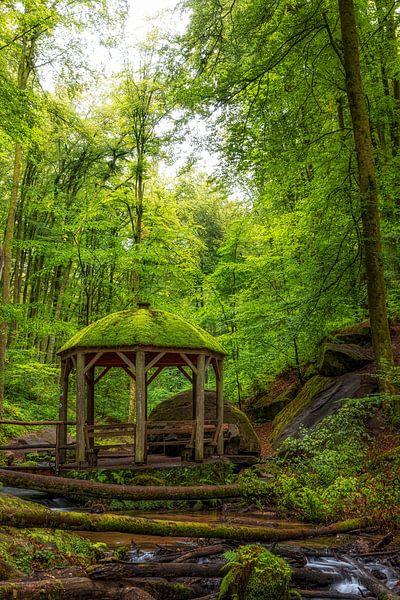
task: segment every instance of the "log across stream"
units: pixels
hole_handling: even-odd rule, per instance
[[[219,586],[221,575],[220,568],[225,560],[222,552],[238,544],[233,540],[194,540],[183,536],[163,537],[151,534],[111,531],[77,531],[80,535],[94,542],[104,542],[109,548],[125,545],[128,549],[121,563],[106,564],[93,570],[92,578],[98,582],[98,589],[102,590],[101,583],[134,576],[139,580],[157,577],[166,581],[183,581],[188,578],[197,581],[195,588],[197,598],[211,596]],[[303,597],[318,598],[389,598],[397,596],[371,595],[355,565],[348,562],[344,553],[360,534],[343,533],[337,536],[285,541],[266,545],[285,557],[291,565],[296,588],[303,590]],[[291,521],[282,521],[276,518],[273,513],[247,512],[192,512],[140,513],[136,511],[134,517],[143,519],[150,523],[154,520],[169,522],[190,523],[194,521],[200,524],[224,527],[250,529],[264,525],[266,530],[286,531],[288,527],[293,531],[315,530],[313,526]],[[390,589],[396,587],[398,574],[390,565],[387,556],[382,557],[378,555],[361,559],[362,568],[380,578],[384,585]],[[69,501],[39,492],[4,487],[2,492],[13,493],[17,496],[43,503],[57,513],[64,510],[82,511]],[[214,549],[204,555],[202,548],[215,545]],[[364,534],[371,539],[373,534]]]

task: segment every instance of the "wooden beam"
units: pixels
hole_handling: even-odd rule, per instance
[[[156,369],[156,370],[149,378],[147,382],[147,386],[148,385],[153,382],[155,378],[161,373],[164,368],[165,367],[161,366]]]
[[[162,352],[161,352],[154,357],[146,367],[146,372],[154,366],[156,366],[157,362],[167,353],[164,351]]]
[[[216,411],[218,432],[217,447],[217,452],[220,456],[224,454],[223,424],[224,414],[224,391],[223,368],[223,361],[221,360],[218,366],[218,373],[216,373]]]
[[[59,408],[59,420],[63,422],[62,425],[58,425],[56,428],[56,455],[55,459],[56,463],[56,470],[58,470],[59,466],[66,461],[66,452],[60,450],[60,445],[67,445],[67,426],[66,424],[67,420],[68,402],[69,380],[69,374],[70,370],[69,366],[70,362],[68,359],[62,362],[62,373],[61,390]]]
[[[86,396],[87,400],[87,416],[86,421],[87,425],[94,425],[95,406],[94,405],[95,400],[94,383],[95,373],[95,369],[94,364],[86,374],[87,378],[87,392]],[[89,444],[87,449],[91,450],[93,446],[93,440],[89,440]]]
[[[125,363],[131,370],[134,375],[136,371],[136,369],[135,364],[122,352],[117,351],[116,353]]]
[[[196,418],[195,447],[195,460],[201,462],[204,457],[204,395],[205,373],[205,354],[199,354],[197,358],[197,372],[195,393],[196,403]]]
[[[216,378],[220,377],[220,367],[219,360],[215,358],[213,358],[213,365],[215,373]]]
[[[142,350],[138,350],[136,354],[136,425],[135,448],[135,463],[145,463],[146,459],[146,417],[145,412],[146,406],[146,384],[145,361],[145,354]]]
[[[210,364],[212,357],[210,356],[208,356],[205,362],[205,370],[207,370]]]
[[[134,380],[136,380],[136,376],[135,375],[126,365],[122,365],[123,370]]]
[[[189,383],[193,383],[193,379],[190,375],[185,369],[185,368],[181,366],[177,366],[178,370],[191,382]]]
[[[94,380],[94,384],[97,384],[111,368],[111,366],[106,366],[101,372]]]
[[[85,374],[95,365],[97,361],[104,353],[103,351],[100,351],[92,358],[86,366],[84,370]]]
[[[76,357],[76,415],[77,419],[76,434],[76,441],[77,445],[76,452],[76,459],[79,465],[83,465],[86,457],[85,438],[86,406],[85,391],[84,354],[80,351]]]
[[[197,372],[197,368],[188,357],[185,353],[179,353],[179,354],[181,357],[187,364],[196,375]]]

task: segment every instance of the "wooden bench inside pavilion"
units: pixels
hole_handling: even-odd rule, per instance
[[[220,456],[224,454],[224,439],[228,426],[224,424],[223,375],[223,363],[225,352],[216,339],[207,332],[179,316],[167,312],[151,309],[149,304],[142,303],[137,309],[114,313],[90,325],[79,332],[60,349],[62,390],[56,451],[56,461],[58,468],[71,462],[81,468],[97,465],[102,457],[119,448],[130,451],[131,461],[136,464],[146,464],[151,450],[165,453],[167,446],[177,446],[183,460],[201,461],[211,455]],[[190,383],[192,388],[192,419],[172,421],[149,421],[147,395],[149,386],[164,369],[176,367]],[[136,417],[134,423],[116,423],[108,424],[95,422],[95,385],[113,368],[123,369],[134,382],[136,399]],[[216,410],[215,419],[211,421],[204,418],[204,399],[206,372],[208,368],[214,369],[216,385]],[[70,375],[75,370],[76,390],[76,444],[68,444],[67,433],[68,421],[67,417]]]

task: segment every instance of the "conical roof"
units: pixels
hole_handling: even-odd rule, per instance
[[[58,353],[62,353],[73,348],[94,348],[99,347],[106,348],[136,346],[150,346],[162,348],[203,349],[218,353],[225,354],[224,349],[214,337],[198,326],[177,315],[168,312],[152,309],[147,305],[142,304],[136,309],[122,311],[111,314],[95,322],[78,332],[62,346]]]

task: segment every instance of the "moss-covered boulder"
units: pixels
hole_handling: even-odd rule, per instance
[[[218,600],[289,600],[290,594],[291,569],[283,559],[274,555],[261,546],[254,545],[240,547],[230,558],[229,569],[221,584]]]
[[[377,384],[374,378],[366,374],[350,373],[337,377],[323,377],[319,375],[311,378],[304,386],[300,392],[275,418],[273,422],[273,428],[270,439],[275,447],[288,436],[298,436],[301,427],[312,428],[324,418],[334,413],[342,406],[344,399],[351,398],[358,398],[366,396],[377,391]]]
[[[262,423],[272,421],[275,417],[288,403],[294,399],[300,390],[302,385],[296,380],[295,382],[285,386],[283,390],[277,392],[275,387],[271,386],[265,393],[260,393],[254,397],[251,397],[246,400],[245,407],[246,412],[256,423]]]
[[[236,426],[239,432],[239,453],[252,454],[258,455],[260,452],[260,443],[256,433],[247,416],[238,408],[225,400],[224,405],[224,422]],[[192,420],[192,390],[186,390],[160,403],[150,414],[149,420],[154,421],[171,421]],[[205,420],[216,420],[216,395],[214,391],[207,390],[205,393]]]
[[[324,343],[321,347],[318,369],[321,376],[330,377],[338,376],[355,371],[373,362],[374,358],[371,349],[362,347],[354,344],[350,344]]]
[[[372,339],[369,321],[364,321],[364,322],[356,324],[350,327],[342,328],[331,332],[327,337],[322,340],[322,344],[326,342],[344,344],[350,344],[365,347],[372,347]]]

